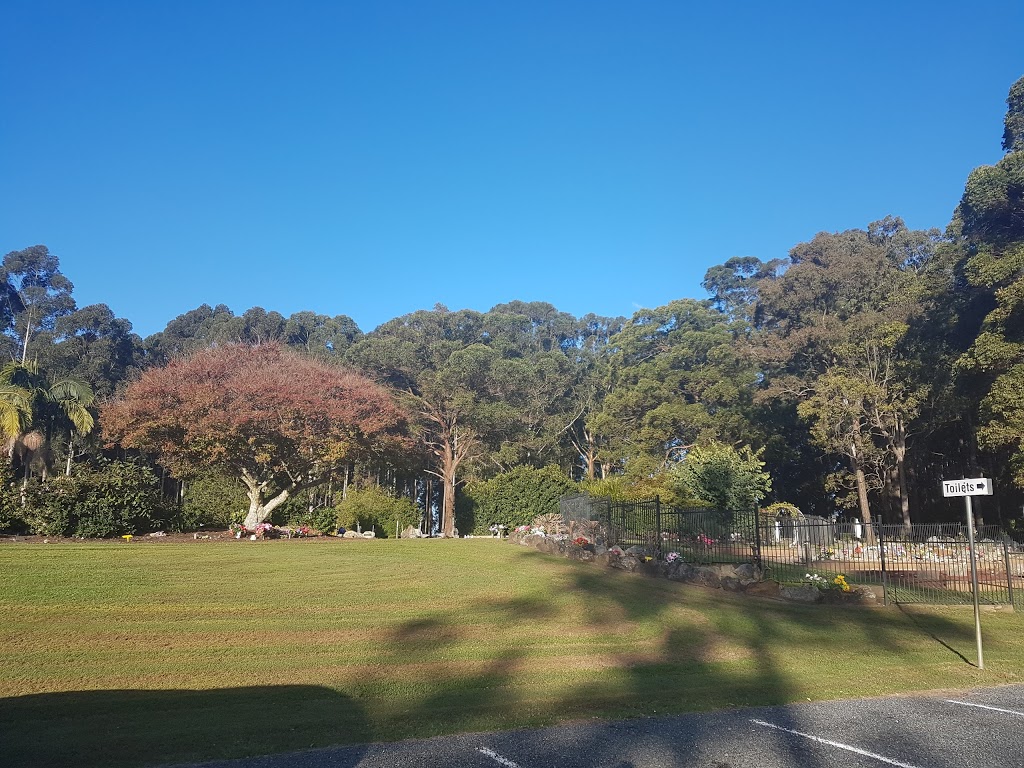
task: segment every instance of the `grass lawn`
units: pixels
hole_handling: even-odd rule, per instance
[[[973,614],[969,608],[870,609],[783,604],[615,572],[491,540],[363,541],[121,543],[0,545],[0,747],[4,765],[130,766],[242,756],[345,743],[361,743],[464,731],[536,726],[572,719],[657,714],[1013,682],[1024,680],[1024,617],[1005,610],[983,614],[986,671],[979,671],[964,659],[974,660]]]

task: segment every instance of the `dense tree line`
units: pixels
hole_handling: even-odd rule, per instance
[[[6,254],[0,274],[0,342],[11,365],[0,382],[0,413],[16,485],[103,460],[137,458],[185,497],[180,483],[241,483],[250,516],[272,503],[309,511],[333,504],[352,487],[381,488],[437,511],[442,530],[508,519],[513,503],[484,500],[481,489],[534,468],[610,495],[654,495],[687,502],[685,461],[696,454],[763,466],[762,503],[788,502],[808,513],[877,516],[905,524],[948,519],[960,508],[941,498],[939,480],[980,474],[996,478],[998,493],[980,507],[986,521],[1020,526],[1024,494],[1024,77],[1010,88],[1000,162],[973,170],[947,228],[915,231],[893,215],[855,230],[818,234],[780,258],[735,257],[706,271],[706,300],[683,299],[624,318],[574,317],[546,303],[513,301],[482,312],[435,307],[396,318],[365,334],[348,316],[299,312],[287,317],[255,306],[238,316],[224,305],[196,307],[144,340],[103,304],[78,308],[56,257],[41,245]],[[258,479],[259,455],[239,456],[256,439],[235,421],[234,447],[190,438],[190,461],[132,436],[150,428],[126,422],[125,388],[150,386],[143,400],[153,405],[152,422],[172,406],[157,399],[152,382],[188,379],[184,361],[201,359],[212,370],[225,363],[209,350],[237,350],[239,345],[273,350],[261,378],[286,398],[311,396],[288,390],[296,378],[269,372],[289,366],[341,397],[379,398],[365,378],[334,381],[325,370],[343,368],[377,382],[392,399],[377,404],[394,439],[386,451],[361,432],[330,466],[309,445],[337,445],[342,436],[292,423],[293,432],[274,449],[305,456],[289,484],[279,468]],[[234,414],[258,399],[242,380],[231,381]],[[339,405],[337,415],[350,429],[361,420]],[[193,426],[209,416],[212,402],[197,405]],[[166,424],[165,443],[178,434]],[[96,416],[107,431],[91,429]]]

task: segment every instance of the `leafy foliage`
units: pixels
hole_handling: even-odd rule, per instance
[[[29,484],[23,516],[28,528],[37,533],[54,536],[110,537],[147,530],[167,519],[169,512],[161,498],[157,477],[149,467],[130,462],[115,461],[84,469],[73,476],[60,476],[52,479],[46,484]]]
[[[504,525],[509,529],[530,523],[537,517],[558,511],[558,501],[562,496],[578,492],[578,486],[568,478],[558,467],[550,466],[539,469],[521,466],[483,482],[469,483],[460,494],[456,511],[460,532],[486,535],[491,525]]]
[[[671,471],[680,494],[706,503],[716,510],[733,512],[751,510],[757,502],[766,497],[771,488],[771,478],[764,470],[764,463],[748,445],[739,449],[720,443],[712,442],[707,444],[696,446],[688,452],[684,461],[674,466]]]
[[[411,525],[418,525],[420,518],[420,511],[411,500],[394,496],[378,486],[371,486],[358,490],[350,489],[345,499],[335,509],[335,523],[350,530],[356,530],[357,524],[363,531],[374,530],[379,538],[393,535],[397,527],[402,530]]]
[[[214,470],[205,470],[186,481],[183,503],[174,523],[177,530],[192,531],[204,526],[209,527],[227,528],[229,524],[241,522],[244,518],[249,505],[244,487],[236,477]]]
[[[277,344],[253,346],[230,345],[202,351],[158,369],[151,369],[129,386],[122,398],[104,407],[102,414],[107,441],[150,452],[180,477],[191,477],[201,470],[216,469],[239,478],[244,485],[250,502],[245,524],[251,528],[266,519],[274,509],[301,490],[323,484],[354,459],[388,452],[402,444],[406,416],[386,391],[363,376],[286,350]]]

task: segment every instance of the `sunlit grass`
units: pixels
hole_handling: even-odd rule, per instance
[[[676,712],[1019,681],[1024,657],[1024,620],[1008,611],[985,614],[986,670],[982,673],[966,662],[974,653],[973,614],[965,609],[872,609],[790,605],[603,570],[491,540],[432,541],[217,542],[178,544],[5,545],[0,548],[0,721],[4,759],[13,765],[134,765],[230,757],[341,743],[354,743],[473,730],[540,725],[568,719]]]

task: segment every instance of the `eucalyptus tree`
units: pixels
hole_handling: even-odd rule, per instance
[[[969,281],[987,301],[989,310],[981,323],[977,338],[958,364],[962,371],[980,375],[986,393],[981,403],[982,424],[978,432],[979,441],[988,449],[1009,451],[1013,461],[1015,482],[1024,488],[1024,398],[1020,394],[1024,389],[1024,80],[1024,76],[1011,86],[1007,102],[1008,108],[1004,125],[1003,145],[1006,155],[995,165],[979,167],[970,174],[951,229],[958,233],[965,246],[967,258],[965,272]]]
[[[331,316],[318,314],[310,311],[299,311],[289,316],[285,322],[283,341],[290,347],[316,358],[328,360],[340,360],[351,345],[363,335],[353,319],[346,315]]]
[[[716,439],[733,441],[747,436],[748,426],[744,410],[750,405],[756,374],[738,358],[728,317],[705,302],[685,298],[652,310],[640,310],[609,343],[608,390],[600,415],[591,425],[607,438],[610,450],[616,452],[622,465],[642,474],[661,472],[679,459],[688,448],[699,442]]]
[[[910,525],[910,507],[906,469],[908,441],[935,372],[924,362],[919,349],[907,341],[910,326],[923,322],[927,308],[922,287],[941,240],[938,230],[912,231],[897,217],[888,217],[861,230],[821,234],[791,250],[789,265],[758,279],[751,350],[762,374],[763,396],[790,402],[809,423],[814,443],[845,460],[857,491],[857,503],[863,520],[870,520],[868,477],[872,464],[898,501],[901,520]],[[893,479],[878,463],[894,468]]]
[[[468,310],[453,312],[438,304],[432,311],[420,311],[389,321],[363,337],[349,349],[346,359],[360,369],[405,394],[418,418],[419,436],[434,459],[427,471],[440,479],[443,486],[441,524],[444,535],[453,537],[455,492],[463,464],[480,454],[483,437],[495,415],[490,407],[498,405],[487,397],[490,368],[498,355],[485,345],[482,314]]]
[[[3,310],[1,318],[7,324],[4,330],[8,345],[11,359],[19,359],[23,365],[28,360],[30,342],[38,331],[53,331],[57,319],[74,311],[75,303],[72,297],[73,284],[61,271],[58,258],[43,245],[37,245],[18,251],[12,251],[6,254],[0,267],[0,293],[2,297]]]
[[[69,378],[86,383],[98,399],[108,398],[145,364],[142,339],[132,331],[132,323],[116,316],[106,304],[96,304],[81,308],[58,319],[52,332],[39,334],[33,357],[53,378]]]

